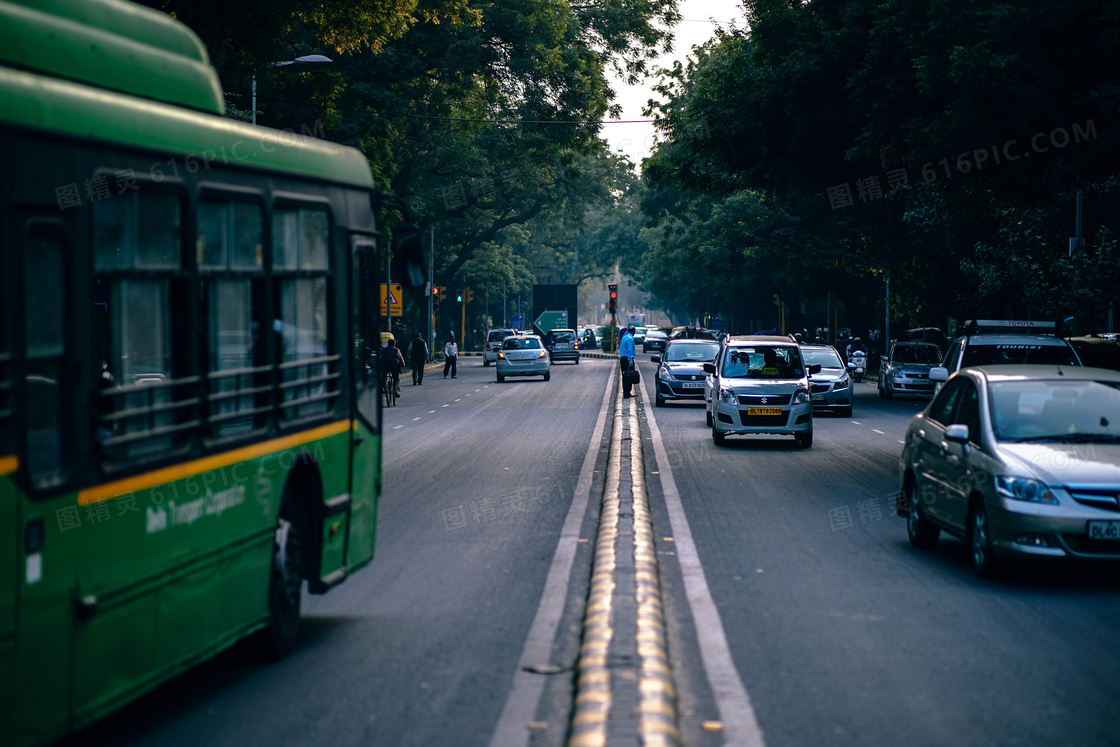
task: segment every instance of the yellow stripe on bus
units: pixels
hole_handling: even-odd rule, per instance
[[[0,476],[10,474],[18,471],[19,463],[17,456],[4,456],[0,458]]]
[[[78,495],[78,505],[87,505],[113,498],[120,495],[176,481],[194,475],[299,446],[350,430],[351,422],[347,419],[316,428],[188,462],[81,490]]]

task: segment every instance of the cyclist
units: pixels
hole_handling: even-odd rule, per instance
[[[397,349],[395,339],[389,339],[385,348],[382,349],[381,356],[381,370],[392,374],[394,385],[394,395],[400,397],[400,375],[405,362],[398,347]]]

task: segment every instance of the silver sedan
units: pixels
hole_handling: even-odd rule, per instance
[[[550,381],[550,366],[549,353],[538,335],[521,335],[505,338],[497,354],[496,365],[496,382],[501,383],[509,376],[542,376],[545,381]]]
[[[923,413],[914,416],[907,430],[899,464],[902,488],[896,512],[907,517],[909,539],[915,547],[928,548],[936,544],[941,530],[965,540],[973,568],[981,575],[992,575],[1003,558],[1074,558],[1094,560],[1120,560],[1120,373],[1103,369],[1057,366],[1003,366],[964,369],[948,380]]]

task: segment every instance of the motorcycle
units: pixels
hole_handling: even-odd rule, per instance
[[[858,383],[862,381],[867,365],[866,353],[861,350],[857,350],[850,355],[847,365],[848,372],[853,381]]]

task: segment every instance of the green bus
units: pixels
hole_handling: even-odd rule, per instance
[[[303,581],[311,594],[325,593],[372,559],[380,485],[381,423],[375,357],[378,347],[377,198],[367,161],[360,152],[291,131],[267,130],[223,118],[223,94],[203,46],[192,32],[166,15],[119,0],[0,0],[0,743],[36,745],[75,731],[251,634],[273,655],[283,655],[296,641]]]

